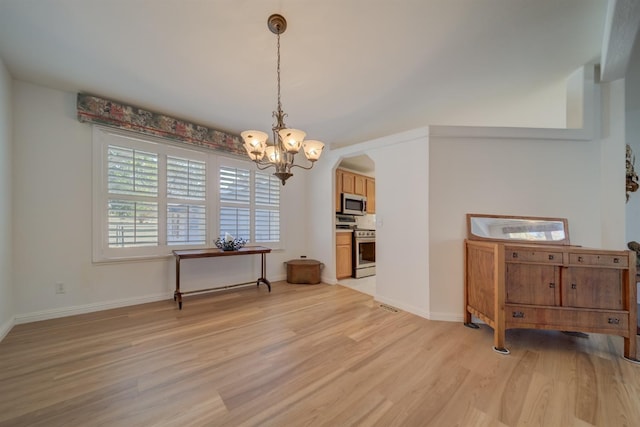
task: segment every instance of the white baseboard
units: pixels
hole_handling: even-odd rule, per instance
[[[457,322],[463,322],[464,318],[463,314],[443,312],[431,312],[430,315],[429,319],[432,320],[442,321]]]
[[[173,291],[167,293],[122,299],[113,301],[93,303],[83,305],[59,308],[17,315],[15,317],[15,324],[20,324],[69,316],[105,310],[122,307],[147,303],[171,299],[173,298]],[[286,280],[286,275],[276,275],[269,279],[272,282]],[[221,290],[224,289],[224,286],[220,286]]]
[[[1,325],[0,326],[0,342],[2,341],[11,330],[16,323],[15,322],[15,317],[12,316],[12,317],[5,322]]]
[[[321,283],[329,284],[331,285],[335,285],[339,282],[334,278],[333,278],[326,276],[321,275]]]
[[[59,308],[23,314],[15,316],[15,324],[20,324],[69,316],[105,310],[127,306],[135,305],[164,300],[173,299],[173,293],[158,294],[140,297],[129,298],[106,302],[94,303],[76,306]]]
[[[430,318],[428,312],[424,310],[392,299],[386,298],[377,295],[373,298],[379,302],[402,310],[421,317],[428,319]]]

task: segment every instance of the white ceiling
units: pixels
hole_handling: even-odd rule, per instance
[[[14,78],[70,92],[82,91],[122,101],[234,133],[249,129],[270,130],[276,102],[275,37],[266,27],[267,16],[280,12],[288,21],[288,28],[281,38],[282,66],[282,102],[289,126],[306,130],[309,139],[318,139],[335,147],[423,126],[460,108],[481,107],[487,96],[524,96],[534,88],[564,78],[577,68],[600,57],[607,6],[607,0],[138,0],[0,0],[0,56]]]

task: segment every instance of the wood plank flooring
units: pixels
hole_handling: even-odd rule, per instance
[[[265,288],[250,287],[185,298],[183,311],[179,311],[172,300],[16,326],[0,344],[0,426],[408,426],[640,426],[640,367],[622,359],[622,338],[593,334],[585,339],[552,331],[507,330],[508,357],[491,351],[493,337],[491,328],[467,329],[460,323],[429,321],[407,313],[384,310],[369,296],[341,286],[317,285],[292,285],[278,281],[270,295]]]

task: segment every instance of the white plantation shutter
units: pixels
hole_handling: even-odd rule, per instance
[[[228,233],[237,238],[242,238],[246,240],[250,240],[250,208],[243,208],[221,207],[220,210],[220,235],[223,236]]]
[[[226,166],[220,166],[219,173],[220,206],[219,227],[220,237],[228,233],[237,238],[242,238],[247,240],[251,240],[250,229],[250,187],[251,175],[249,170],[245,169]]]
[[[220,202],[243,203],[248,204],[250,201],[250,171],[246,169],[236,168],[225,166],[220,166]]]
[[[279,210],[280,188],[280,181],[273,175],[260,172],[255,172],[255,242],[276,242],[280,240],[280,225]]]
[[[107,217],[108,243],[109,247],[122,247],[153,246],[158,244],[158,204],[157,200],[158,190],[158,154],[117,146],[109,145],[107,151],[108,155],[107,168],[107,189],[109,196],[107,202]]]
[[[167,156],[167,244],[172,245],[200,245],[206,243],[206,162],[170,156]]]
[[[220,202],[219,217],[219,226],[220,236],[224,236],[226,232],[236,237],[241,237],[253,242],[280,242],[280,236],[280,181],[273,175],[256,171],[252,172],[248,169],[223,165],[219,169]]]
[[[167,158],[167,197],[185,199],[204,201],[206,196],[206,165],[204,161],[198,161],[169,156]]]

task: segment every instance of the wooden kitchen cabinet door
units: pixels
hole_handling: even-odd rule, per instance
[[[342,170],[338,169],[336,171],[336,185],[335,192],[336,212],[340,212],[341,210],[343,181],[343,177],[344,173]]]
[[[367,203],[366,212],[369,214],[375,214],[375,179],[371,178],[366,178],[366,191]]]
[[[351,233],[341,232],[336,234],[336,278],[339,279],[353,276],[352,275],[352,237]]]
[[[342,185],[342,192],[345,193],[351,194],[355,194],[355,175],[351,173],[344,171],[343,170]]]
[[[355,175],[354,178],[354,194],[360,195],[362,196],[366,196],[366,178],[363,176],[359,175]]]

